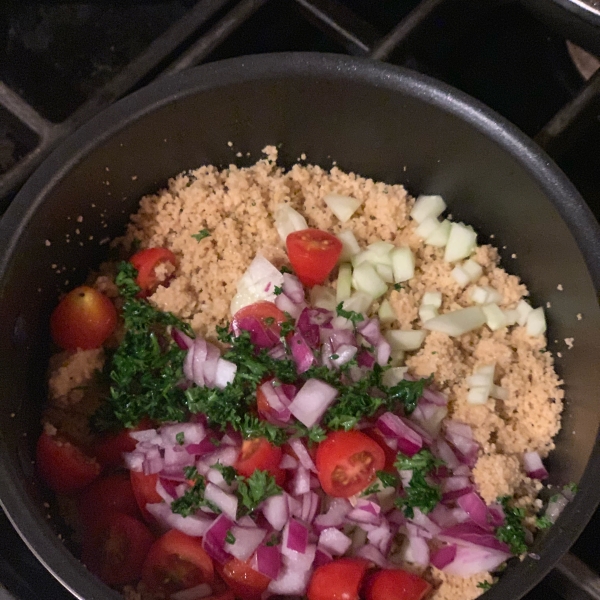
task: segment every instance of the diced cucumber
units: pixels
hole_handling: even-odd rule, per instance
[[[390,344],[393,350],[411,351],[418,350],[422,345],[425,339],[427,332],[423,330],[389,330],[383,334],[386,339]]]
[[[336,194],[329,194],[325,196],[324,200],[326,204],[337,218],[343,223],[347,222],[361,205],[361,201],[353,197]]]
[[[506,322],[507,326],[511,326],[516,324],[518,320],[519,316],[517,310],[513,309],[508,309],[503,311],[505,315],[507,323]]]
[[[318,285],[311,288],[310,293],[310,301],[311,305],[318,308],[322,308],[327,310],[334,311],[338,303],[336,301],[336,291],[332,288],[325,286],[320,286]]]
[[[346,263],[339,265],[336,292],[336,303],[338,304],[351,296],[352,276],[352,269],[351,264]]]
[[[473,302],[482,305],[488,302],[488,294],[485,288],[480,286],[474,286],[470,292],[470,297]]]
[[[423,327],[428,330],[441,332],[451,336],[456,337],[480,327],[486,323],[486,316],[480,307],[468,307],[440,315],[424,323]]]
[[[360,247],[353,232],[350,230],[342,230],[337,235],[338,239],[342,242],[342,251],[338,262],[341,263],[350,261],[352,257],[360,253]]]
[[[474,405],[479,405],[486,404],[489,398],[489,388],[485,387],[474,387],[469,390],[467,396],[467,403]]]
[[[463,270],[468,274],[471,282],[474,282],[480,278],[483,272],[483,268],[476,261],[472,259],[467,259],[462,265]]]
[[[446,205],[443,199],[440,195],[422,195],[417,198],[411,211],[410,215],[417,223],[421,223],[426,219],[430,217],[437,218],[446,209]]]
[[[423,323],[438,316],[439,315],[437,307],[430,305],[426,304],[422,304],[419,308],[418,315],[419,313],[419,317]]]
[[[375,267],[376,271],[381,278],[387,283],[394,283],[393,269],[391,265],[383,264],[376,264]]]
[[[471,281],[470,277],[466,270],[460,265],[456,265],[451,272],[452,276],[458,284],[458,285],[462,287],[466,287]]]
[[[469,256],[475,250],[476,246],[477,235],[472,227],[459,223],[452,223],[451,226],[449,238],[445,248],[445,253],[444,258],[446,262],[455,262]]]
[[[400,283],[407,281],[414,276],[415,262],[414,256],[409,247],[399,247],[392,250],[391,255],[393,273],[395,282]]]
[[[537,336],[542,335],[547,329],[544,311],[543,307],[538,307],[530,312],[527,318],[526,324],[526,328],[528,335],[533,336]]]
[[[504,401],[508,400],[509,396],[509,393],[507,389],[493,384],[490,394],[490,396],[496,399]]]
[[[367,314],[369,308],[373,302],[373,298],[370,294],[360,291],[356,291],[351,297],[343,302],[343,308],[344,310]]]
[[[395,246],[388,242],[382,241],[378,241],[368,245],[367,250],[375,256],[387,256],[393,250]]]
[[[438,291],[433,291],[429,292],[425,292],[422,299],[422,305],[431,305],[436,308],[440,308],[442,304],[442,293]]]
[[[382,324],[389,324],[394,322],[397,318],[396,314],[390,303],[386,298],[381,303],[378,313],[378,316]]]
[[[404,379],[404,377],[408,370],[408,367],[393,367],[383,372],[382,381],[383,385],[387,387],[391,387],[395,385]]]
[[[303,230],[308,228],[308,224],[303,216],[288,204],[279,204],[274,211],[274,225],[282,241],[285,243],[287,236],[292,232]]]
[[[451,227],[451,222],[446,219],[432,232],[425,239],[425,243],[437,247],[445,247],[448,241],[450,233]]]
[[[365,293],[369,294],[372,298],[376,299],[386,293],[388,288],[387,285],[378,274],[372,264],[364,262],[355,267],[352,276],[352,283],[354,288]]]
[[[396,350],[392,349],[390,357],[389,366],[394,367],[399,367],[404,365],[405,354],[403,350]]]
[[[529,315],[533,310],[529,303],[528,303],[522,298],[517,305],[516,308],[518,315],[517,323],[521,326],[525,326]]]
[[[508,321],[506,316],[504,312],[498,305],[494,303],[482,305],[482,309],[486,317],[486,322],[489,328],[493,331],[495,331],[503,327],[507,326]]]
[[[429,217],[422,221],[415,230],[416,235],[423,239],[427,238],[441,225],[438,219],[433,217]]]

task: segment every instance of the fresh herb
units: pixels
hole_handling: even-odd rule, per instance
[[[577,484],[573,482],[571,482],[563,487],[563,490],[575,494],[577,493],[579,488]]]
[[[348,311],[343,309],[343,302],[340,302],[336,307],[336,312],[338,316],[345,318],[349,320],[356,326],[356,324],[364,320],[364,316],[360,313],[353,311]]]
[[[241,505],[247,514],[255,510],[263,501],[272,496],[279,495],[282,493],[282,488],[276,484],[274,477],[266,471],[256,469],[250,477],[246,478],[238,478],[239,483],[237,492]],[[240,507],[237,511],[240,512]]]
[[[280,328],[280,337],[285,338],[288,334],[293,332],[295,328],[295,320],[286,311],[285,315],[287,319],[281,323]]]
[[[205,238],[210,236],[211,232],[207,229],[206,228],[195,234],[194,234],[190,237],[192,237],[199,242]]]
[[[370,495],[375,494],[381,491],[381,489],[378,481],[375,481],[375,482],[362,491],[360,495],[362,497],[366,497]]]
[[[291,269],[285,265],[284,265],[280,267],[279,271],[283,274],[288,273],[286,274],[291,274],[293,273]]]
[[[400,283],[395,283],[393,286],[394,290],[399,291],[404,288],[403,287]]]
[[[432,382],[431,377],[427,379],[422,379],[415,381],[402,380],[387,390],[389,401],[400,403],[404,406],[404,410],[406,414],[410,415],[416,408],[419,400],[423,394],[424,388]]]
[[[300,422],[298,421],[294,424],[299,437],[307,437],[310,443],[318,443],[324,441],[327,435],[325,431],[321,426],[317,424],[309,428]]]
[[[273,290],[274,295],[278,296],[282,294],[283,293],[283,289],[282,286],[274,286],[274,292]]]
[[[184,432],[178,432],[175,437],[177,444],[182,445],[185,443],[185,436]]]
[[[337,360],[339,357],[339,355],[334,353],[335,354],[331,354],[330,357],[331,360]]]
[[[377,471],[376,474],[379,479],[384,487],[384,488],[389,487],[393,487],[395,488],[398,484],[398,477],[394,474],[383,471]]]
[[[144,416],[157,421],[184,421],[188,415],[185,395],[179,384],[183,378],[183,362],[186,352],[178,347],[171,338],[169,328],[175,327],[192,336],[191,328],[171,313],[158,311],[145,300],[136,297],[140,290],[136,283],[137,271],[129,262],[123,262],[119,265],[116,281],[121,296],[124,300],[122,314],[124,323],[125,335],[117,350],[110,356],[105,368],[110,380],[110,389],[108,401],[94,417],[91,424],[96,430],[108,426],[111,421],[129,427],[135,426]]]
[[[187,477],[195,481],[193,485],[180,497],[174,500],[171,504],[171,511],[186,517],[195,513],[201,508],[209,505],[204,498],[204,494],[206,485],[204,477],[200,475],[196,472],[193,477]]]
[[[236,539],[231,530],[228,530],[226,534],[225,541],[226,543],[230,544],[234,544],[236,541]]]
[[[511,497],[505,496],[498,499],[503,508],[505,516],[504,524],[497,529],[496,536],[499,540],[507,544],[514,555],[519,555],[527,551],[526,538],[526,530],[522,523],[525,516],[525,509],[517,507],[511,505]]]
[[[230,466],[225,466],[218,462],[210,467],[219,471],[223,477],[224,480],[227,485],[232,485],[236,479],[237,473],[234,467]]]
[[[275,546],[279,544],[280,540],[279,538],[280,538],[279,534],[273,532],[267,542],[264,544],[267,546]]]
[[[186,479],[191,480],[192,480],[198,477],[198,474],[196,466],[187,466],[183,469]]]
[[[265,325],[270,326],[274,324],[275,322],[275,318],[271,316],[263,318],[263,321]]]
[[[482,581],[477,583],[477,587],[481,589],[486,591],[490,589],[491,589],[492,585],[490,582],[486,581]]]
[[[427,515],[441,501],[442,495],[440,486],[428,482],[426,478],[434,469],[443,464],[441,460],[435,458],[429,450],[423,449],[411,457],[399,452],[394,466],[399,470],[412,470],[410,482],[404,487],[403,494],[395,500],[396,506],[401,509],[407,518],[413,518],[415,507]]]
[[[536,518],[536,520],[535,525],[537,529],[541,530],[550,528],[553,524],[551,520],[545,515],[543,515]]]

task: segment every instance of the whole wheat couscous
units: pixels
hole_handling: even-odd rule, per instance
[[[168,250],[175,259],[158,261],[153,272],[155,284],[144,299],[136,292],[143,266],[132,272],[115,262],[107,263],[88,282],[117,308],[118,325],[96,348],[63,350],[52,358],[49,371],[49,404],[44,416],[44,433],[60,446],[73,445],[85,453],[90,477],[80,486],[60,487],[42,459],[41,474],[60,496],[89,569],[130,598],[243,598],[289,595],[328,600],[314,592],[320,569],[333,569],[347,559],[368,564],[366,600],[376,600],[377,578],[387,571],[416,574],[423,587],[405,600],[471,600],[495,582],[497,568],[511,556],[523,556],[536,530],[555,518],[538,497],[545,473],[541,461],[554,447],[553,439],[560,429],[563,392],[546,345],[544,311],[528,306],[526,285],[500,267],[498,251],[491,245],[464,244],[457,258],[449,260],[451,237],[476,235],[466,226],[438,219],[443,209],[426,215],[424,207],[442,200],[413,199],[401,185],[389,185],[339,170],[297,164],[287,171],[277,164],[277,150],[269,145],[264,158],[248,168],[204,166],[172,178],[165,189],[144,198],[115,247],[124,258],[148,248]],[[100,535],[80,505],[103,480],[130,472],[137,506],[123,511],[143,529],[143,555],[123,576],[106,575],[107,534]],[[302,232],[305,227],[330,233],[342,240],[341,259],[322,284],[303,288],[289,268],[295,265],[283,242],[290,228]],[[139,356],[169,356],[161,363],[177,383],[161,396],[174,407],[117,405],[127,393],[142,396],[145,374],[132,363],[138,355],[135,335],[158,338],[155,347],[143,346]],[[379,448],[368,461],[392,454],[391,464],[361,464],[359,472],[334,470],[324,484],[329,438],[349,434],[368,438]],[[210,569],[191,558],[190,579],[178,578],[162,563],[167,529],[195,537],[209,557]],[[265,439],[279,464],[244,472],[242,438]],[[99,451],[120,434],[98,433],[109,408],[110,417],[135,430],[112,463]],[[236,388],[248,397],[246,375],[253,383],[248,419],[234,406],[231,427],[220,430],[223,408]],[[288,321],[255,313],[228,332],[233,309],[273,301]],[[243,562],[259,579],[250,592],[238,588],[231,561]],[[317,412],[299,405],[303,389],[316,380],[323,386],[315,395],[324,403]],[[247,282],[258,260],[274,269],[274,279]],[[252,338],[257,320],[268,336],[276,320],[278,330],[269,347]],[[356,401],[361,391],[359,416],[333,413],[344,402]],[[139,325],[144,306],[151,312],[149,329],[127,333]],[[262,474],[261,497],[250,503],[257,472]],[[259,378],[253,380],[251,358],[264,357]],[[152,491],[140,494],[140,477],[154,477]],[[212,351],[218,375],[201,371]],[[350,486],[355,477],[363,486],[343,494],[336,485]],[[96,557],[86,538],[103,547],[104,559]],[[236,327],[251,332],[249,351]],[[299,337],[307,349],[301,356],[293,345]],[[319,337],[311,346],[307,326]],[[290,363],[294,376],[277,369]],[[94,512],[104,531],[113,530]],[[383,288],[370,296],[372,281]],[[290,318],[284,300],[298,313]],[[220,526],[223,540],[212,539]],[[244,362],[233,354],[246,351]],[[338,345],[328,331],[339,333]]]

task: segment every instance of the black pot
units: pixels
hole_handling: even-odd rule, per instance
[[[87,571],[56,536],[61,520],[47,519],[44,491],[35,474],[32,458],[45,399],[45,376],[48,353],[48,319],[59,292],[83,280],[89,268],[97,264],[108,254],[104,239],[118,236],[141,195],[161,187],[172,174],[204,164],[252,164],[267,143],[281,144],[280,158],[289,167],[304,151],[309,161],[328,167],[335,160],[342,169],[389,182],[403,182],[412,193],[439,193],[445,197],[455,218],[475,225],[483,242],[493,233],[502,250],[505,268],[522,276],[532,292],[533,304],[551,302],[548,312],[550,348],[563,350],[556,367],[564,379],[567,398],[563,427],[548,463],[553,485],[579,482],[581,489],[554,527],[537,539],[530,556],[522,562],[513,561],[487,597],[498,600],[520,598],[546,574],[582,531],[600,499],[597,477],[600,459],[596,436],[600,419],[600,365],[598,288],[600,283],[600,237],[595,220],[571,184],[538,148],[498,115],[455,90],[412,72],[366,60],[315,54],[285,54],[243,58],[204,66],[160,81],[124,99],[84,126],[47,159],[19,193],[0,223],[0,399],[0,500],[8,515],[32,550],[54,575],[79,598],[118,597]],[[566,350],[563,338],[575,337],[573,350]]]

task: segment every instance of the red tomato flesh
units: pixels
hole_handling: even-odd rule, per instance
[[[383,569],[367,577],[365,588],[366,600],[422,600],[430,591],[432,586],[427,581],[416,575],[400,569]]]
[[[370,563],[364,559],[356,558],[341,558],[319,567],[314,572],[310,581],[307,594],[308,600],[358,600],[361,584]]]
[[[163,592],[167,595],[205,583],[211,584],[214,579],[214,569],[212,560],[202,547],[202,539],[198,537],[193,537],[174,529],[167,532],[154,543],[148,553],[142,569],[142,580],[152,591]]]
[[[94,445],[94,452],[98,461],[104,469],[108,469],[117,467],[124,466],[123,453],[135,450],[137,441],[129,435],[131,430],[125,429],[115,434],[106,434],[97,439]]]
[[[143,523],[131,516],[119,513],[112,513],[99,521],[97,526],[85,534],[82,550],[82,561],[88,568],[92,572],[109,585],[118,586],[133,582],[140,578],[144,561],[154,541],[154,537]]]
[[[96,460],[61,435],[53,435],[43,432],[39,437],[36,448],[36,464],[38,472],[47,485],[56,493],[69,494],[82,489],[92,482],[100,474],[100,466]]]
[[[114,331],[117,323],[117,312],[111,300],[95,289],[88,286],[81,286],[72,290],[65,296],[61,300],[53,312],[50,319],[50,328],[53,341],[62,348],[69,351],[93,349],[100,347]]]
[[[141,250],[135,254],[130,258],[130,262],[138,272],[136,279],[137,285],[141,288],[140,297],[145,297],[154,293],[159,285],[166,285],[170,279],[173,271],[178,267],[178,260],[174,253],[166,248],[159,247],[157,248],[149,248]],[[158,278],[157,269],[160,265],[165,265],[168,269],[166,277]]]
[[[249,477],[257,470],[267,471],[274,477],[277,484],[282,485],[285,480],[285,471],[279,468],[282,456],[282,452],[281,448],[272,444],[265,438],[255,438],[243,441],[242,448],[234,467],[238,473],[246,477]]]
[[[153,503],[159,503],[163,501],[162,497],[157,493],[156,488],[158,478],[157,474],[146,475],[142,472],[130,471],[130,478],[133,492],[139,508],[146,522],[152,524],[156,523],[154,517],[150,514],[146,508],[146,504]]]
[[[397,474],[397,470],[394,464],[397,458],[397,452],[392,449],[385,441],[385,437],[378,428],[374,427],[372,428],[364,429],[361,431],[378,443],[384,452],[385,456],[385,464],[382,470],[393,474]]]
[[[286,246],[289,259],[296,274],[303,284],[310,287],[324,283],[337,263],[342,250],[342,243],[335,235],[316,229],[306,229],[289,234],[286,239]]]
[[[325,492],[331,496],[338,497],[349,497],[361,491],[375,480],[377,470],[381,470],[385,464],[385,455],[383,450],[376,442],[366,435],[358,431],[336,431],[329,434],[325,440],[319,444],[316,457],[316,464],[320,483]]]
[[[218,569],[221,576],[233,593],[235,597],[244,600],[260,600],[263,592],[265,592],[270,582],[269,578],[253,569],[248,563],[234,557]]]
[[[250,338],[253,344],[260,348],[269,348],[279,343],[281,331],[281,324],[286,321],[286,316],[274,303],[266,301],[262,301],[247,306],[237,311],[232,320],[231,326],[234,333],[238,335],[244,330],[250,332]]]

